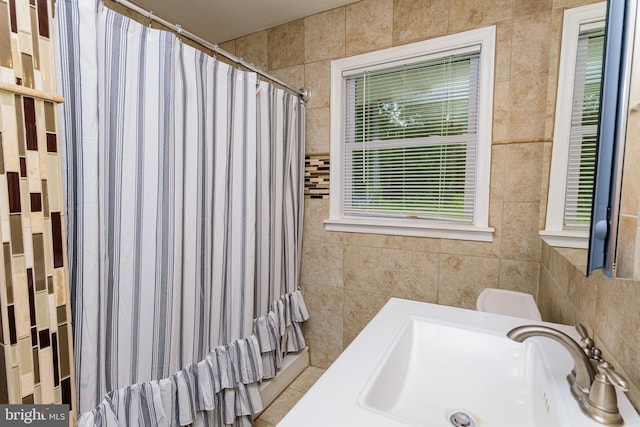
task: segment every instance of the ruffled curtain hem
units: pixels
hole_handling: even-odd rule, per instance
[[[208,426],[228,426],[239,427],[252,426],[252,414],[262,410],[262,403],[258,390],[258,383],[264,379],[273,378],[281,366],[284,355],[302,350],[305,345],[301,325],[309,316],[302,294],[298,290],[283,296],[272,304],[269,313],[254,320],[252,335],[215,348],[205,359],[186,367],[167,378],[140,383],[109,392],[98,406],[80,416],[77,426],[86,427],[143,426],[147,427]]]

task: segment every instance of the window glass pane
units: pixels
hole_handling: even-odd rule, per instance
[[[578,43],[578,47],[574,85],[573,105],[569,149],[569,160],[567,172],[567,184],[565,202],[564,229],[588,229],[590,224],[591,209],[593,193],[593,182],[595,166],[595,153],[597,137],[597,126],[599,114],[604,38],[603,29],[581,32]]]
[[[344,177],[344,211],[346,215],[420,218],[471,223],[473,216],[476,155],[478,68],[479,52],[428,61],[357,74],[346,79],[346,105]]]

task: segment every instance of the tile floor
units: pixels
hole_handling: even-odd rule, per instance
[[[255,421],[254,427],[275,427],[280,421],[326,370],[313,366],[309,366],[292,382],[290,386],[281,393],[260,415]]]

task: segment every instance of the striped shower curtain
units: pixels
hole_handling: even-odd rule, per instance
[[[175,35],[138,24],[92,0],[56,0],[59,85],[66,101],[59,111],[65,139],[64,163],[68,226],[68,251],[72,300],[79,425],[87,426],[251,425],[251,415],[262,408],[256,385],[262,379],[274,376],[284,353],[304,348],[300,324],[309,316],[298,288],[302,211],[304,107],[296,97],[257,79],[255,74],[236,69],[180,42]]]

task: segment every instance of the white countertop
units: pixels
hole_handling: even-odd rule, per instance
[[[367,384],[410,316],[459,325],[467,329],[505,333],[514,327],[526,324],[537,324],[551,326],[566,333],[577,340],[578,336],[573,327],[555,324],[433,304],[392,298],[329,368],[325,373],[282,420],[277,427],[406,427],[408,424],[374,411],[358,403]],[[571,396],[565,377],[573,368],[573,361],[567,351],[553,340],[535,337],[529,339],[544,347],[544,352],[554,363],[550,367],[562,396],[565,410],[571,419],[577,419],[581,422],[570,427],[592,427],[603,426],[584,416]],[[618,403],[626,426],[640,427],[640,417],[623,394],[619,393]],[[442,427],[451,427],[449,421],[443,421]]]

